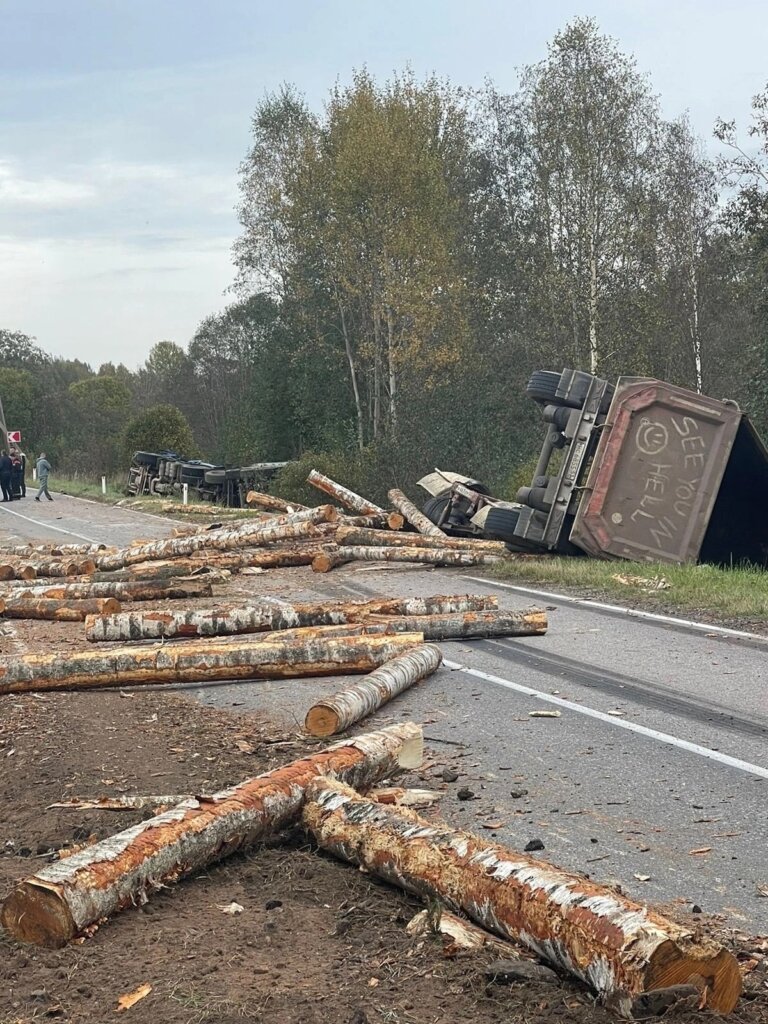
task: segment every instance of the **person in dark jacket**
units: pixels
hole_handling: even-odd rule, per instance
[[[0,489],[2,489],[2,501],[4,502],[13,500],[12,485],[12,462],[6,451],[0,452]]]
[[[12,493],[15,498],[22,498],[26,496],[25,479],[25,466],[26,460],[24,455],[18,449],[12,448],[10,454],[12,465]]]

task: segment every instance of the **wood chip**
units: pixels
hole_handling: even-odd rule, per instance
[[[243,913],[245,907],[234,901],[228,904],[224,905],[215,904],[216,908],[217,909],[226,914],[234,916]]]
[[[528,712],[529,717],[536,718],[557,718],[561,717],[561,712],[558,710],[536,710]]]
[[[138,1002],[147,996],[152,990],[152,985],[148,983],[144,983],[133,991],[123,995],[118,998],[117,1012],[128,1010]]]
[[[688,851],[689,855],[703,855],[712,851],[712,847],[703,847],[694,849]]]
[[[635,873],[633,877],[639,881],[645,882],[650,880],[651,876],[645,874]]]
[[[500,820],[492,820],[494,821],[482,822],[481,824],[483,828],[490,829],[497,829],[503,827],[505,823]]]

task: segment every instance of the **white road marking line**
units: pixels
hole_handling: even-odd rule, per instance
[[[768,642],[767,636],[729,628],[626,607],[613,605],[582,598],[539,590],[466,575],[462,575],[462,578],[487,585],[573,605],[651,621],[670,624],[708,633],[714,633],[730,637]]]
[[[13,515],[42,527],[48,529],[71,536],[90,543],[101,543],[89,537],[80,534],[73,531],[54,526],[47,522],[37,520],[31,517],[23,515],[24,514],[6,508],[0,510],[6,513]]]
[[[720,752],[632,722],[617,718],[596,710],[506,679],[445,659],[443,665],[452,670],[457,670],[475,677],[578,713],[616,727],[621,728],[718,762],[764,779],[768,779],[768,769],[729,756]]]

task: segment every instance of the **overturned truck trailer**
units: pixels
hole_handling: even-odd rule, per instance
[[[520,488],[515,506],[480,495],[464,510],[472,527],[485,535],[500,537],[513,549],[592,555],[599,558],[678,563],[695,562],[768,564],[768,451],[747,417],[733,401],[712,399],[661,381],[621,377],[615,385],[583,372],[566,369],[561,373],[538,370],[528,383],[527,394],[540,405],[547,432],[531,486]],[[437,517],[450,525],[451,513],[472,491],[471,482],[453,482]],[[436,497],[426,504],[434,512]]]

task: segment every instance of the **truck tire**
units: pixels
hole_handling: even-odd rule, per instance
[[[424,514],[436,525],[438,525],[441,517],[447,506],[450,498],[450,490],[448,489],[435,496],[428,499],[425,503],[422,510]]]
[[[548,405],[563,404],[562,400],[557,397],[557,389],[562,375],[555,371],[537,370],[532,374],[526,386],[526,395],[541,404]]]
[[[515,533],[519,518],[519,509],[513,508],[496,507],[490,509],[486,518],[483,536],[488,539],[514,543]]]

